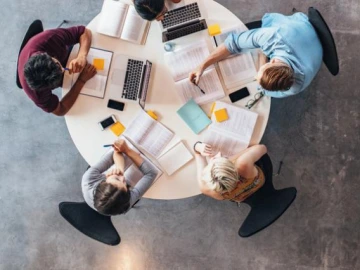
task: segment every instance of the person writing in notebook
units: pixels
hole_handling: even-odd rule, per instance
[[[113,146],[114,150],[109,152],[96,164],[88,169],[83,176],[82,181],[82,190],[85,201],[90,207],[102,214],[107,215],[116,215],[125,213],[139,200],[153,183],[157,175],[157,171],[149,162],[145,160],[136,152],[129,147],[124,140],[116,140]],[[125,161],[124,157],[129,158],[142,172],[143,176],[132,189],[129,184],[131,179],[125,179],[124,172]]]
[[[155,20],[160,21],[164,19],[164,16],[168,9],[165,3],[167,1],[174,3],[178,3],[182,0],[134,0],[134,6],[139,15],[144,19],[150,21]]]
[[[318,37],[313,27],[305,14],[299,12],[289,16],[274,13],[272,14],[265,14],[262,19],[262,27],[237,34],[230,34],[222,45],[212,52],[208,58],[195,70],[189,74],[189,80],[194,83],[198,84],[202,74],[207,67],[234,54],[240,53],[249,49],[261,49],[263,53],[260,58],[260,67],[256,77],[257,82],[260,84],[259,90],[262,90],[264,94],[271,97],[280,98],[286,97],[297,94],[306,89],[320,69],[323,55],[322,46]],[[266,64],[268,58],[271,60]]]
[[[243,151],[236,160],[232,161],[226,158],[222,157],[220,153],[211,157],[212,151],[212,147],[209,145],[198,141],[194,146],[197,166],[197,177],[199,186],[202,193],[217,200],[228,200],[236,202],[241,202],[250,196],[262,187],[265,182],[265,178],[262,169],[255,164],[263,155],[267,153],[267,148],[263,145],[254,145]],[[205,158],[210,157],[209,162],[208,164]]]
[[[18,72],[21,85],[23,89],[28,96],[35,104],[46,112],[50,112],[58,116],[63,116],[68,112],[75,102],[84,84],[96,74],[96,70],[92,65],[88,64],[86,58],[90,48],[91,42],[91,31],[83,26],[74,26],[76,27],[54,29],[48,30],[38,34],[30,39],[22,50],[19,56],[18,67]],[[61,86],[65,69],[70,73],[80,73],[79,77],[69,92],[59,101],[58,97],[52,93],[54,89]],[[81,44],[76,58],[70,62],[67,68],[65,67],[71,48],[76,43]]]

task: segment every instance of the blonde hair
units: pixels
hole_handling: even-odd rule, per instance
[[[202,180],[207,183],[207,186],[211,189],[219,193],[230,192],[236,187],[239,180],[238,174],[236,169],[234,165],[231,161],[226,158],[222,157],[216,158],[205,167],[202,174]]]

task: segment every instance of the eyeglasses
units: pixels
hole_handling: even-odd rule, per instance
[[[262,92],[260,92],[254,95],[254,99],[249,100],[246,105],[245,107],[249,109],[251,109],[264,95],[264,93]]]

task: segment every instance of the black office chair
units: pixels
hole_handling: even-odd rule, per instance
[[[282,215],[295,199],[297,191],[296,188],[292,187],[279,190],[275,190],[272,182],[273,170],[271,160],[269,156],[266,153],[256,164],[261,167],[265,175],[265,185],[244,201],[242,202],[250,206],[251,210],[241,226],[238,233],[242,237],[248,237],[256,233],[270,225],[278,219]]]
[[[84,202],[61,202],[59,205],[59,210],[61,215],[73,226],[78,230],[91,238],[92,238],[105,244],[114,246],[119,244],[121,240],[120,236],[115,228],[112,223],[110,216],[105,216],[100,214],[91,208]]]
[[[35,20],[29,27],[26,33],[19,50],[18,59],[19,57],[21,52],[24,47],[31,38],[40,33],[44,31],[42,22],[40,21],[42,20]],[[17,62],[16,77],[16,83],[19,88],[22,89],[22,86],[19,79],[18,70],[18,64]]]
[[[324,19],[319,11],[313,7],[308,8],[308,17],[310,22],[314,27],[321,42],[323,49],[323,61],[326,66],[331,74],[335,76],[339,73],[339,64],[337,52],[335,42],[330,30]]]

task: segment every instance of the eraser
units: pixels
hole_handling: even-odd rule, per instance
[[[119,122],[117,122],[111,126],[110,129],[114,134],[114,135],[118,137],[119,136],[125,131],[125,127]]]
[[[154,111],[150,110],[147,110],[147,114],[150,116],[155,120],[159,119],[158,118]]]
[[[222,122],[228,120],[228,116],[226,108],[221,108],[223,109],[220,109],[214,112],[216,120],[218,121],[216,122]]]
[[[98,70],[104,70],[105,60],[101,58],[94,58],[93,61],[93,66]]]
[[[214,36],[220,34],[221,32],[220,25],[218,24],[214,24],[209,26],[208,27],[208,32],[210,36]]]

